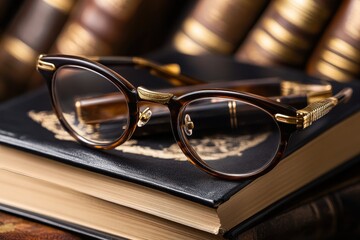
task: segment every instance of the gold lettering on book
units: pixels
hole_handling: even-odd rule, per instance
[[[199,55],[208,52],[208,50],[204,48],[200,45],[194,41],[185,34],[182,32],[178,32],[174,38],[174,44],[176,49],[183,53],[191,55]]]
[[[201,156],[206,157],[207,160],[218,160],[223,159],[229,156],[241,156],[244,151],[260,144],[266,140],[269,137],[270,133],[260,133],[262,134],[248,135],[242,135],[237,137],[219,136],[215,138],[194,139],[190,140],[190,144],[194,146],[194,150]],[[186,157],[182,152],[177,143],[171,143],[167,146],[160,145],[162,146],[144,145],[143,141],[139,145],[140,140],[132,139],[115,148],[117,150],[125,153],[141,155],[163,159],[170,159],[180,161],[186,161]],[[55,114],[51,111],[31,111],[27,114],[32,120],[40,124],[44,128],[53,133],[56,139],[68,141],[75,141],[75,139],[66,132],[62,127]]]
[[[184,26],[184,32],[193,39],[197,42],[211,49],[213,49],[222,53],[228,53],[232,52],[235,46],[222,38],[213,32],[211,31],[199,22],[193,18],[190,18],[185,21]]]
[[[266,32],[262,30],[258,29],[254,32],[254,34],[255,42],[262,48],[268,52],[278,57],[284,61],[289,61],[296,64],[302,62],[304,57],[299,54],[295,51],[287,46],[284,45],[276,40]]]
[[[68,54],[87,55],[109,54],[111,51],[110,47],[103,40],[99,39],[81,25],[76,23],[71,23],[66,29],[64,33],[60,36],[56,46],[58,50],[62,53]]]
[[[310,46],[309,42],[305,39],[300,36],[298,36],[294,33],[289,32],[289,30],[285,28],[279,23],[273,19],[267,17],[264,21],[264,28],[274,37],[280,41],[290,46],[291,46],[302,49],[308,49]]]
[[[341,39],[337,38],[333,38],[331,39],[330,39],[328,44],[329,48],[333,50],[334,51],[346,56],[352,60],[358,63],[360,63],[360,50],[351,45],[345,41]]]
[[[306,32],[313,33],[317,33],[322,26],[324,21],[330,12],[326,7],[321,5],[315,1],[311,0],[279,0],[281,1],[276,1],[275,5],[277,10],[282,17],[300,29]]]
[[[331,79],[332,79],[345,82],[351,79],[351,75],[345,73],[339,69],[332,65],[322,60],[321,61],[317,63],[316,67],[319,72],[325,76]]]
[[[328,50],[325,50],[322,54],[322,58],[333,65],[350,72],[354,74],[356,74],[360,72],[360,66],[340,55]]]

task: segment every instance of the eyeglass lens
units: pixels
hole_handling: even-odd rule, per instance
[[[129,112],[128,107],[125,101],[125,95],[117,86],[104,76],[89,69],[76,66],[65,66],[57,70],[54,79],[53,93],[55,100],[62,116],[69,128],[79,136],[92,143],[97,144],[110,144],[121,138],[128,126],[128,122]],[[124,101],[119,101],[111,107],[102,107],[100,102],[97,108],[88,113],[85,111],[77,112],[77,102],[79,99],[83,100],[88,98],[95,99],[99,96],[113,95],[116,94],[118,99],[124,99]],[[97,114],[102,117],[102,120],[97,122],[95,121],[91,124],[84,124],[82,120],[85,116],[79,116],[79,114]],[[106,116],[110,116],[107,120]],[[113,116],[117,116],[115,119]]]
[[[261,169],[269,163],[274,157],[278,150],[280,142],[280,131],[278,125],[270,114],[264,110],[248,103],[223,97],[218,97],[214,98],[203,98],[192,101],[185,106],[178,119],[180,128],[178,129],[183,139],[193,152],[197,154],[201,161],[205,162],[209,167],[217,171],[229,174],[242,174],[251,173]]]

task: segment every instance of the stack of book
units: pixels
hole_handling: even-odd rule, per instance
[[[280,0],[265,1],[233,0],[200,0],[196,1],[136,0],[5,0],[0,2],[0,108],[0,210],[15,214],[70,231],[74,234],[24,220],[18,220],[14,215],[0,214],[0,238],[18,238],[19,231],[30,236],[52,239],[63,234],[71,240],[89,237],[111,239],[123,238],[138,239],[264,239],[300,237],[309,238],[331,238],[344,237],[355,238],[360,235],[359,222],[355,213],[359,212],[359,179],[360,113],[360,33],[359,0],[331,1],[302,1]],[[183,73],[221,87],[238,80],[242,82],[285,80],[313,83],[329,80],[335,93],[345,87],[352,88],[353,94],[349,102],[337,107],[309,129],[292,135],[285,157],[274,170],[259,178],[245,181],[227,181],[214,178],[196,169],[186,161],[175,160],[182,154],[171,137],[163,136],[132,139],[116,150],[106,151],[93,150],[79,145],[62,129],[50,107],[50,100],[35,67],[38,55],[44,53],[57,53],[90,56],[111,55],[144,55],[162,64],[178,63]],[[114,68],[136,85],[143,85],[151,89],[174,87],[157,78],[132,68]]]
[[[0,198],[1,209],[92,237],[103,238],[160,239],[205,239],[234,238],[253,234],[278,233],[278,228],[268,229],[274,224],[285,219],[293,219],[286,227],[296,229],[297,224],[295,216],[286,212],[279,216],[280,220],[264,221],[291,202],[297,202],[314,187],[331,178],[358,168],[360,136],[359,113],[360,87],[357,83],[347,84],[333,83],[334,92],[346,87],[353,88],[353,95],[347,103],[337,107],[325,117],[306,130],[293,135],[285,158],[270,172],[254,180],[236,181],[221,180],[200,171],[187,161],[175,160],[181,151],[174,149],[172,136],[149,136],[143,139],[133,139],[115,150],[105,151],[90,149],[75,142],[62,128],[51,110],[48,92],[42,89],[3,104],[0,108],[1,117],[0,126],[0,183],[1,187]],[[163,52],[152,56],[163,64],[176,61],[187,75],[215,82],[220,80],[259,79],[274,77],[312,83],[319,81],[288,69],[272,69],[238,63],[229,58],[212,55],[195,57],[171,52]],[[293,211],[305,212],[309,215],[295,214],[303,220],[307,217],[314,222],[317,216],[311,214],[306,204]],[[321,204],[327,201],[320,194],[314,206],[322,213],[328,209]],[[129,68],[128,77],[135,79],[141,74]],[[312,229],[311,236],[326,226],[326,222]],[[346,201],[352,196],[335,192]],[[329,215],[334,219],[339,219],[338,213],[334,212]],[[356,211],[359,204],[347,205]],[[141,85],[152,81],[149,76]],[[350,178],[353,185],[360,179]],[[245,231],[261,223],[255,230]],[[213,66],[223,66],[219,70]]]

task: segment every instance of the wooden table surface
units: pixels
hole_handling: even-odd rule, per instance
[[[0,211],[0,239],[3,240],[78,240],[83,239],[81,236],[52,227],[42,224],[23,218],[11,214],[5,213]]]

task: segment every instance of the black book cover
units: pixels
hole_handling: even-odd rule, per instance
[[[174,150],[176,142],[170,137],[150,137],[132,140],[119,150],[102,151],[86,148],[73,141],[52,121],[49,127],[47,120],[52,119],[49,95],[47,89],[44,88],[0,105],[0,143],[65,163],[113,177],[118,178],[169,193],[173,195],[193,201],[212,208],[216,208],[223,203],[251,181],[228,181],[215,178],[201,171],[186,161],[173,159],[182,154],[179,150]],[[153,55],[152,58],[161,63],[180,63],[183,73],[211,82],[270,77],[278,77],[282,79],[313,83],[319,81],[296,71],[286,69],[266,68],[245,64],[238,63],[229,58],[212,55],[196,57],[166,52]],[[360,87],[358,83],[341,84],[333,83],[335,93],[345,86],[353,87],[353,95],[349,102],[335,108],[324,118],[320,120],[304,131],[295,134],[291,139],[286,155],[290,154],[321,133],[358,111],[360,107]],[[151,89],[168,86],[162,81],[141,71],[119,68],[119,72],[131,81],[136,81],[136,85],[143,85]],[[269,213],[274,209],[270,208],[265,213]],[[273,204],[278,208],[281,204]]]

